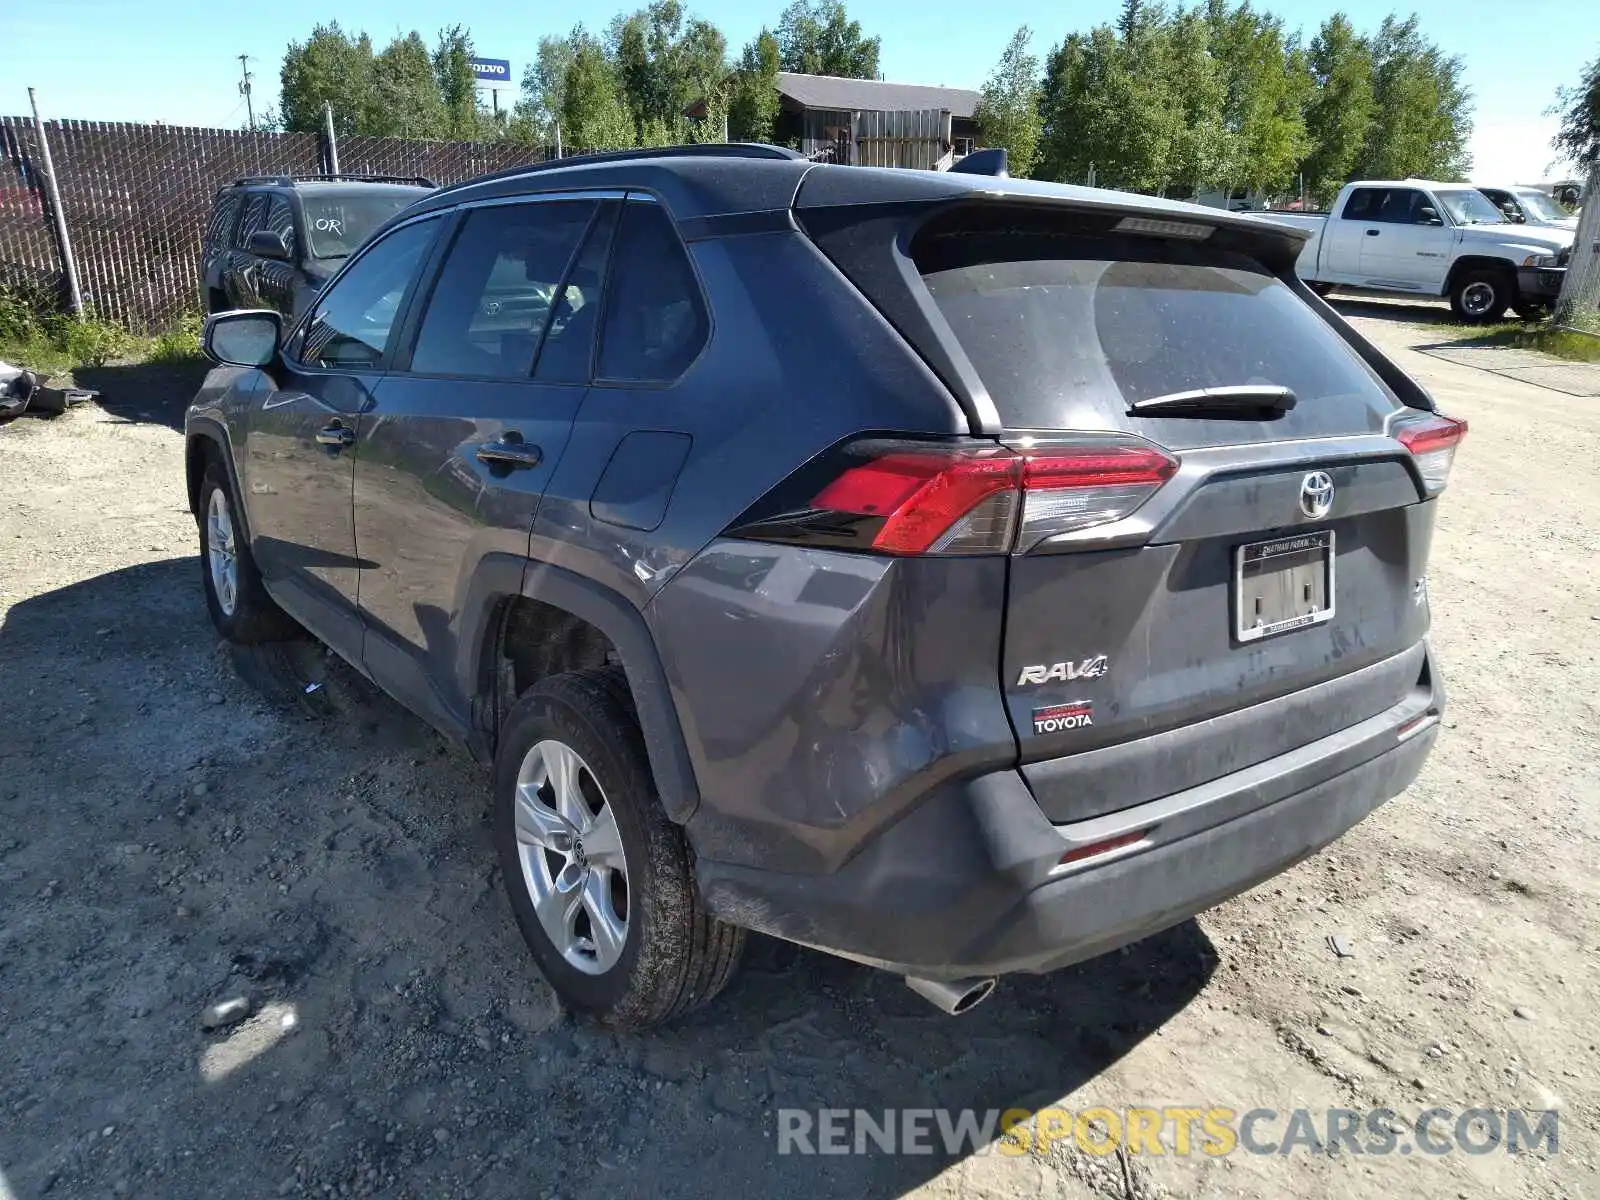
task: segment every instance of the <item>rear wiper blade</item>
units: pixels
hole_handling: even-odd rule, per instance
[[[1133,401],[1127,410],[1133,415],[1221,415],[1242,416],[1264,412],[1279,414],[1286,412],[1295,406],[1297,399],[1292,389],[1279,385],[1232,385],[1187,390]]]

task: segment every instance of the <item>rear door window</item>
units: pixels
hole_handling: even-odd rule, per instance
[[[658,203],[630,200],[624,207],[617,235],[601,350],[599,377],[614,382],[666,383],[676,379],[692,364],[707,340],[710,328],[698,281],[669,215]]]
[[[1377,213],[1382,206],[1385,189],[1361,188],[1351,192],[1341,213],[1342,219],[1365,221],[1375,220]]]
[[[916,256],[925,284],[992,397],[1007,428],[1118,430],[1189,441],[1266,440],[1289,433],[1366,432],[1378,428],[1395,403],[1369,369],[1287,285],[1246,256],[1150,238],[1114,235],[1048,236],[994,234],[945,238]],[[1201,388],[1275,384],[1293,389],[1298,407],[1277,422],[1130,416],[1135,401]]]
[[[235,192],[228,192],[218,196],[207,230],[205,239],[208,243],[225,246],[229,244],[229,239],[239,206],[239,195]]]

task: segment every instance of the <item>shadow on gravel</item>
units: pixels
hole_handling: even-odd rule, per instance
[[[208,361],[197,360],[180,363],[153,363],[109,364],[99,367],[81,367],[72,374],[77,386],[99,392],[98,404],[105,412],[132,423],[158,423],[181,431],[186,410],[212,366]]]
[[[1328,302],[1344,316],[1373,318],[1415,325],[1459,326],[1463,322],[1443,302],[1428,304],[1405,301],[1387,302],[1379,298],[1351,296],[1336,292]]]
[[[745,969],[722,998],[668,1029],[621,1037],[562,1015],[523,947],[499,881],[488,826],[488,775],[311,642],[237,655],[220,646],[203,613],[196,562],[191,557],[131,567],[17,602],[0,627],[0,695],[27,714],[0,742],[0,1094],[0,1168],[15,1194],[208,1197],[227,1194],[502,1198],[901,1196],[968,1159],[999,1134],[987,1114],[1048,1105],[1100,1075],[1185,1007],[1214,972],[1218,956],[1194,921],[1104,959],[1043,978],[1011,977],[975,1012],[949,1019],[889,975],[765,939],[754,939]],[[985,1136],[947,1152],[934,1122],[925,1153],[780,1154],[780,1111],[858,1110],[970,1110]],[[996,1154],[947,1191],[1038,1189],[1039,1173],[1030,1162]],[[242,996],[253,1014],[231,1028],[202,1029],[207,1005]]]

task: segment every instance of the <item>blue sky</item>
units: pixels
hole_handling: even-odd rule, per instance
[[[194,0],[52,0],[44,5],[5,0],[0,9],[0,112],[26,113],[28,85],[37,87],[46,116],[239,127],[244,121],[237,54],[252,54],[257,108],[276,103],[277,73],[285,45],[332,15],[347,28],[365,29],[381,47],[394,33],[419,29],[430,42],[440,26],[458,21],[470,26],[481,56],[511,59],[517,79],[543,34],[565,31],[576,20],[601,29],[617,10],[644,2],[560,5],[490,4],[481,10],[404,0],[279,0],[250,4]],[[1477,103],[1473,148],[1478,178],[1531,180],[1544,177],[1554,157],[1548,145],[1556,123],[1543,115],[1557,85],[1576,83],[1584,64],[1600,53],[1600,24],[1591,0],[1420,0],[1400,10],[1420,12],[1426,33],[1448,52],[1462,56]],[[1069,6],[1058,0],[919,0],[848,0],[851,14],[883,39],[883,71],[889,80],[977,87],[1017,25],[1029,24],[1039,54],[1071,31],[1113,18],[1118,0],[1090,0]],[[1342,8],[1361,29],[1373,28],[1395,6],[1378,0],[1256,0],[1310,34],[1328,13]],[[686,7],[720,26],[736,47],[777,16],[783,0],[770,0],[770,9],[741,0],[688,0]]]

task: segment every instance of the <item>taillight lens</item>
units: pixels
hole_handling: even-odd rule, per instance
[[[882,520],[870,542],[874,550],[895,554],[995,552],[1009,547],[1020,462],[1014,454],[999,448],[891,452],[846,470],[817,494],[811,504],[817,510]]]
[[[861,442],[843,447],[804,469],[747,512],[727,531],[734,536],[869,550],[896,555],[971,555],[1026,550],[1053,535],[1120,520],[1148,499],[1178,468],[1175,460],[1152,447],[1105,438],[1086,443],[1032,447],[1018,451],[994,445],[923,445],[901,442]]]
[[[1455,453],[1468,428],[1467,421],[1435,414],[1408,419],[1394,428],[1393,433],[1412,455],[1429,496],[1436,495],[1445,488]]]
[[[1176,471],[1178,461],[1149,445],[1116,444],[1044,451],[1026,456],[1023,478],[1024,504],[1017,549],[1026,552],[1045,538],[1123,519],[1147,501]]]

